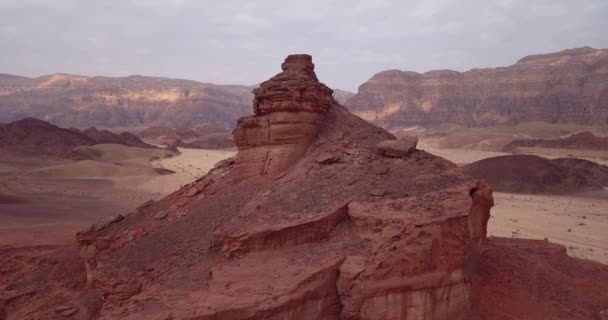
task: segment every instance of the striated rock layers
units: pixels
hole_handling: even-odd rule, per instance
[[[282,71],[255,90],[254,115],[240,119],[234,133],[238,156],[220,163],[205,176],[157,202],[151,202],[124,216],[111,216],[77,236],[86,271],[85,290],[65,307],[77,309],[75,316],[94,319],[367,319],[458,319],[468,312],[471,301],[472,281],[486,236],[486,227],[493,201],[491,188],[484,183],[470,179],[453,163],[415,148],[415,143],[387,156],[378,145],[395,136],[356,117],[334,101],[331,90],[317,80],[311,58],[307,55],[293,55],[286,58]],[[28,315],[49,315],[43,312],[66,297],[62,290],[62,296],[27,304]],[[5,310],[20,310],[16,302],[10,302]]]
[[[462,73],[450,70],[437,70],[420,74],[415,72],[392,70],[380,72],[359,87],[358,93],[345,104],[351,111],[365,119],[388,128],[416,125],[433,126],[448,123],[466,126],[482,126],[537,121],[552,123],[570,123],[603,125],[608,124],[608,50],[600,50],[586,47],[549,54],[528,56],[509,67],[474,69]]]
[[[221,163],[207,175],[156,203],[150,203],[112,223],[100,225],[78,235],[82,258],[86,259],[87,289],[103,298],[103,305],[94,316],[104,319],[336,319],[456,319],[469,309],[472,278],[486,234],[486,225],[493,202],[491,190],[485,183],[469,179],[451,162],[415,149],[401,155],[382,156],[375,147],[382,141],[396,139],[392,135],[354,116],[334,101],[331,89],[317,81],[310,55],[291,55],[282,64],[283,71],[254,90],[254,115],[240,119],[234,133],[238,156]]]
[[[174,127],[192,127],[204,124],[232,129],[237,118],[250,114],[251,87],[244,86],[218,85],[187,80],[140,76],[118,77],[88,77],[65,74],[57,74],[33,78],[29,78],[0,74],[0,122],[8,122],[27,117],[35,117],[63,127],[76,127],[81,129],[93,126],[109,128],[120,128],[155,125]]]

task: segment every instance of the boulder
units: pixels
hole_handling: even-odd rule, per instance
[[[379,154],[389,157],[404,157],[408,155],[416,149],[418,138],[414,137],[407,136],[394,140],[385,140],[379,143],[376,147]]]

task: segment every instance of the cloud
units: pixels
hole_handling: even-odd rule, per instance
[[[377,72],[390,68],[423,72],[432,69],[447,69],[465,70],[470,68],[508,65],[525,55],[588,45],[603,48],[608,47],[608,39],[602,30],[608,30],[608,1],[602,0],[544,0],[530,1],[516,0],[488,1],[484,0],[388,1],[317,0],[299,1],[261,0],[256,1],[134,0],[121,1],[67,0],[48,1],[36,0],[0,0],[0,72],[32,76],[58,72],[92,75],[122,76],[132,74],[157,75],[219,83],[255,84],[278,72],[280,63],[286,54],[305,52],[313,55],[320,78],[330,86],[352,90]]]

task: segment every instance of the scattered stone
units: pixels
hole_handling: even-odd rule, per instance
[[[77,311],[78,310],[74,308],[72,309],[66,310],[62,312],[60,312],[60,316],[61,315],[65,317],[69,317],[76,313]]]
[[[168,216],[168,212],[164,210],[160,210],[162,211],[156,212],[153,216],[153,218],[157,220],[161,220]]]
[[[381,188],[374,188],[369,191],[369,194],[373,196],[383,196],[385,194],[385,190]]]
[[[189,200],[187,199],[189,198],[184,197],[182,198],[181,198],[176,201],[176,205],[180,207],[181,207],[187,204]]]
[[[58,312],[62,312],[67,310],[74,309],[74,307],[66,305],[60,305],[56,307],[55,306],[55,311]]]
[[[326,152],[328,153],[323,153],[316,157],[315,160],[317,163],[324,164],[329,164],[337,162],[341,159],[340,158],[339,156]]]
[[[187,190],[186,196],[191,197],[192,197],[200,193],[202,190],[197,187],[198,186],[194,186]]]
[[[55,308],[55,312],[56,312],[60,315],[65,317],[69,317],[76,313],[78,309],[72,306],[64,305],[60,305]]]
[[[137,208],[137,211],[145,210],[147,208],[155,204],[155,202],[154,200],[150,200],[146,202],[141,205]]]
[[[416,149],[418,138],[409,136],[407,136],[394,140],[385,140],[377,144],[376,148],[379,154],[389,157],[404,157],[408,155]]]
[[[102,230],[106,228],[112,224],[120,221],[124,219],[124,216],[121,214],[116,214],[118,215],[107,216],[103,218],[97,223],[93,225],[93,230],[98,231]]]

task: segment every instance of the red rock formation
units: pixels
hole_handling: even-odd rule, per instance
[[[543,240],[511,239],[503,238],[488,238],[487,249],[481,258],[478,274],[473,281],[471,320],[494,319],[514,320],[525,319],[535,320],[552,319],[586,320],[591,319],[604,319],[608,314],[608,293],[604,285],[608,282],[608,266],[593,261],[571,258],[566,253],[566,248]]]
[[[220,164],[206,176],[157,203],[151,203],[117,221],[78,235],[82,256],[86,259],[88,286],[106,298],[99,318],[121,318],[161,317],[171,314],[174,319],[402,319],[415,317],[422,319],[449,319],[464,314],[470,306],[470,284],[485,235],[485,225],[492,202],[491,189],[483,183],[471,181],[452,163],[418,150],[384,156],[376,146],[395,137],[353,115],[334,101],[330,89],[317,81],[310,55],[296,55],[287,57],[281,73],[264,83],[255,91],[254,116],[241,119],[233,132],[239,155]]]
[[[511,124],[529,121],[542,121],[551,123],[608,124],[608,50],[601,50],[585,47],[544,55],[528,56],[509,67],[474,69],[462,73],[450,70],[439,70],[422,73],[394,70],[380,72],[359,87],[358,93],[347,102],[346,106],[357,115],[388,128],[418,125],[430,126],[450,123],[467,126],[480,126],[500,124]]]

